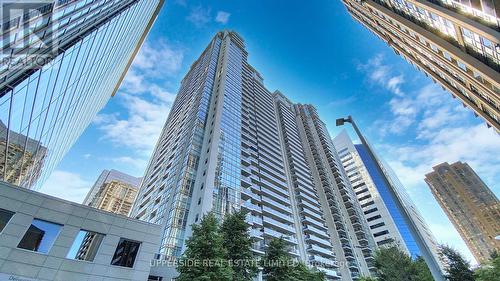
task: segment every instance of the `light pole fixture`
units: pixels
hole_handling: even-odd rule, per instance
[[[421,254],[428,266],[433,276],[436,281],[444,281],[443,274],[440,265],[439,265],[427,243],[425,243],[425,239],[419,230],[408,210],[404,205],[402,199],[396,190],[396,188],[389,179],[386,173],[368,143],[351,116],[346,117],[348,118],[340,118],[336,120],[336,126],[341,126],[347,123],[351,123],[352,126],[368,154],[390,193],[392,198],[403,217],[410,230],[411,233],[420,250]]]

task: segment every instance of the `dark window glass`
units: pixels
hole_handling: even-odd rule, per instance
[[[113,257],[111,264],[112,265],[127,267],[133,268],[135,260],[140,246],[139,242],[129,240],[121,238],[119,242]]]
[[[34,219],[31,225],[24,235],[17,248],[20,248],[43,253],[48,253],[53,244],[57,237],[63,225],[37,219]]]
[[[385,230],[374,234],[374,237],[378,237],[389,233],[387,232],[389,231]]]
[[[381,216],[380,215],[376,215],[376,216],[368,218],[367,220],[368,222],[381,218]]]
[[[103,234],[98,233],[84,230],[80,230],[73,243],[68,253],[67,258],[79,260],[93,261],[96,255],[104,236]]]
[[[2,209],[0,209],[0,232],[2,232],[4,228],[7,224],[14,214],[13,212]]]

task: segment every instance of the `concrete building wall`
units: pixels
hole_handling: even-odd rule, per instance
[[[67,201],[4,183],[0,183],[0,208],[13,212],[13,216],[0,234],[0,280],[13,276],[30,280],[46,281],[51,280],[65,281],[130,280],[146,280],[149,274],[151,261],[159,243],[161,226],[136,220]],[[21,249],[16,247],[31,224],[34,218],[62,225],[61,229],[47,254]],[[75,239],[80,230],[97,232],[105,235],[93,262],[83,261],[66,258]],[[140,247],[133,268],[110,265],[120,238],[128,239],[140,242]]]

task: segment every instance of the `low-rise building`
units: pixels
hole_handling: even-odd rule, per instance
[[[52,280],[66,281],[111,280],[148,280],[151,261],[160,241],[161,226],[92,208],[5,183],[0,181],[0,280],[35,280],[39,281]]]

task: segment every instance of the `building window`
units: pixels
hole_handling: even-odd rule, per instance
[[[462,70],[467,71],[467,68],[465,64],[460,61],[457,61],[457,64]]]
[[[73,243],[67,255],[67,258],[71,259],[88,261],[92,262],[96,255],[104,236],[103,234],[98,233],[84,230],[80,230]]]
[[[140,246],[140,242],[132,241],[127,239],[121,238],[119,242],[115,252],[112,260],[111,265],[126,267],[133,268],[137,254]]]
[[[50,250],[60,231],[62,227],[62,225],[38,219],[34,219],[28,230],[27,230],[22,239],[18,245],[18,248],[24,249],[47,254]]]
[[[373,233],[375,234],[373,235],[375,238],[380,236],[385,235],[389,233],[387,230],[382,231],[377,233]]]
[[[1,209],[0,210],[0,232],[2,232],[5,227],[8,223],[14,214],[13,212],[7,210]]]

